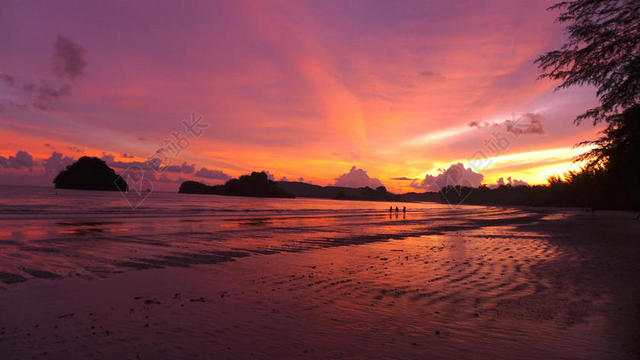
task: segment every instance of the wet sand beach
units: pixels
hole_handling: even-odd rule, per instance
[[[432,359],[635,359],[639,354],[638,264],[640,224],[631,213],[570,210],[516,209],[459,206],[455,208],[428,204],[397,217],[382,210],[356,210],[353,202],[340,202],[351,208],[336,215],[334,211],[297,211],[219,216],[121,217],[62,218],[53,216],[22,221],[4,219],[5,230],[0,247],[3,259],[0,280],[0,353],[3,359],[47,358],[146,359],[192,358]]]

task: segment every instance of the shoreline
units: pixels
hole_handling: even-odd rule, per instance
[[[293,198],[283,197],[243,196],[234,195],[214,194],[191,193],[168,191],[154,190],[150,193],[192,195],[196,196],[203,195],[223,196],[229,198],[269,199],[312,199],[354,202],[391,203],[434,204],[447,205],[452,207],[465,206],[474,206],[493,207],[508,208],[529,209],[533,210],[538,209],[563,211],[570,210],[581,210],[596,211],[600,212],[605,211],[628,212],[636,215],[640,214],[640,209],[595,208],[591,207],[567,206],[561,206],[514,204],[504,204],[473,202],[463,202],[459,204],[452,205],[446,201],[412,200],[408,199],[388,200],[362,199],[342,199],[319,197],[315,197],[297,196]],[[78,190],[84,192],[112,193],[113,191],[90,190],[78,189],[59,189],[54,187],[29,185],[4,185],[0,184],[1,187],[31,188],[70,191]],[[391,194],[400,197],[409,193],[403,194]]]

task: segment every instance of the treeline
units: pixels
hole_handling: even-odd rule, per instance
[[[584,143],[595,145],[594,149],[584,154],[581,159],[587,161],[587,165],[580,171],[568,173],[562,176],[554,176],[548,179],[548,184],[543,186],[519,187],[504,186],[494,189],[483,187],[478,189],[462,188],[445,188],[441,192],[448,202],[455,203],[514,205],[587,207],[598,209],[640,210],[640,105],[633,105],[621,113],[608,118],[608,125],[599,139]]]
[[[443,188],[440,193],[443,201],[452,204],[497,205],[531,206],[546,207],[579,207],[597,209],[624,210],[640,210],[640,194],[638,186],[628,186],[609,174],[605,168],[583,169],[579,172],[570,172],[562,177],[556,176],[549,178],[547,185],[525,186],[516,186],[504,185],[493,189],[485,186],[474,188],[456,186]]]
[[[559,11],[557,22],[566,24],[567,37],[565,43],[558,49],[550,51],[537,58],[536,62],[542,71],[540,77],[560,81],[558,88],[589,85],[595,87],[599,104],[578,115],[574,121],[578,125],[585,120],[590,120],[595,125],[602,123],[607,125],[598,139],[582,142],[581,145],[591,145],[592,149],[578,158],[587,162],[582,171],[551,178],[547,187],[534,188],[530,190],[511,190],[506,198],[511,200],[523,196],[517,201],[530,201],[544,204],[585,206],[608,209],[640,209],[640,55],[638,51],[640,47],[640,7],[637,0],[604,1],[586,0],[559,1],[549,9]],[[480,190],[477,195],[470,194],[471,199],[481,196]]]

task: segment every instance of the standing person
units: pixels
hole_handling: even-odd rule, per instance
[[[399,209],[397,205],[395,209],[396,213],[400,212],[399,211]]]
[[[389,211],[389,213],[392,213],[393,212],[393,208],[394,207],[390,206]]]
[[[406,206],[403,206],[403,213],[406,213]]]

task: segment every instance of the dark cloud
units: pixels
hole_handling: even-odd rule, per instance
[[[507,182],[505,184],[504,177],[503,179],[502,177],[497,180],[497,184],[489,186],[492,188],[495,188],[501,186],[514,186],[512,187],[521,186],[530,186],[527,182],[510,177],[507,178]]]
[[[117,161],[114,154],[103,152],[100,157],[107,165],[115,170],[129,182],[142,183],[154,182],[167,183],[174,183],[187,180],[180,175],[191,174],[202,178],[222,180],[227,180],[232,178],[221,170],[208,169],[203,167],[196,172],[196,165],[184,162],[180,165],[169,165],[156,171],[149,161]],[[46,185],[61,171],[75,162],[80,155],[67,155],[54,150],[48,158],[41,158],[35,159],[27,151],[21,150],[12,155],[0,156],[0,169],[25,169],[29,171],[16,175],[18,171],[0,171],[0,179],[8,183]],[[134,156],[122,156],[127,159]],[[50,143],[46,147],[53,148]],[[173,179],[178,175],[178,180]],[[67,148],[76,148],[72,146]]]
[[[263,170],[266,174],[268,178],[268,179],[273,181],[275,180],[275,176],[267,170]]]
[[[157,179],[157,181],[164,183],[172,183],[176,182],[165,175],[161,175],[160,178]]]
[[[114,155],[112,154],[103,153],[101,159],[105,161],[109,166],[116,169],[120,169],[125,172],[139,172],[144,173],[144,178],[156,180],[155,173],[194,174],[198,177],[210,179],[216,179],[227,180],[231,178],[230,176],[219,170],[208,169],[204,167],[200,168],[196,173],[196,165],[184,163],[180,165],[168,165],[157,168],[152,161],[132,161],[130,162],[116,161]],[[159,179],[162,179],[162,176],[167,176],[162,174]],[[169,182],[175,182],[173,179]]]
[[[392,180],[407,181],[411,181],[416,180],[415,178],[401,177],[397,177],[390,179]]]
[[[57,76],[61,78],[74,79],[83,74],[87,64],[85,57],[86,57],[86,49],[76,42],[68,37],[60,35],[58,35],[54,47],[52,66],[52,72]]]
[[[422,189],[429,191],[438,191],[447,186],[456,186],[479,187],[481,184],[484,177],[482,174],[474,172],[471,168],[465,168],[462,163],[457,163],[451,165],[448,169],[444,170],[440,169],[441,173],[437,176],[427,175],[425,177],[420,183],[416,179],[410,184],[413,188]]]
[[[230,176],[219,170],[212,169],[208,169],[204,167],[203,167],[197,172],[196,172],[195,176],[210,179],[214,179],[225,180],[225,181],[231,178]]]
[[[530,185],[526,182],[522,180],[515,179],[511,179],[511,177],[507,178],[512,185],[513,186],[528,186]]]
[[[101,159],[107,163],[107,164],[115,162],[115,155],[110,154],[103,152],[102,155]]]
[[[14,77],[10,75],[6,74],[0,74],[0,80],[1,80],[9,87],[15,87],[16,85],[16,81]]]
[[[114,155],[103,153],[102,160],[106,162],[108,166],[115,169],[117,173],[121,176],[129,183],[130,189],[137,189],[137,191],[142,191],[153,185],[152,183],[158,180],[157,173],[147,162],[134,161],[130,162],[114,161]]]
[[[55,176],[69,165],[70,165],[76,160],[66,156],[61,153],[54,151],[49,158],[43,160],[43,164],[46,174],[51,177]]]
[[[19,102],[11,100],[4,99],[4,104],[23,109],[28,105],[32,106],[38,109],[46,111],[54,109],[57,102],[63,97],[70,95],[71,87],[67,84],[63,84],[58,86],[52,85],[46,81],[34,82],[22,81],[12,76],[5,74],[0,74],[0,79],[14,94]]]
[[[153,169],[148,162],[144,161],[145,162],[135,161],[129,162],[115,161],[115,155],[111,154],[103,153],[101,159],[107,163],[110,167],[118,169],[129,169],[132,171],[150,171]]]
[[[490,124],[489,122],[485,122],[481,123],[477,121],[471,121],[469,124],[470,127],[473,127],[481,129],[492,127],[496,127],[501,126],[498,124]]]
[[[68,83],[57,84],[53,84],[45,80],[36,81],[21,79],[9,74],[0,74],[0,81],[6,85],[10,90],[8,94],[15,99],[0,99],[0,106],[24,109],[29,106],[44,111],[49,111],[54,110],[60,99],[71,94],[71,87]],[[86,51],[83,47],[67,37],[59,35],[54,45],[53,53],[52,70],[53,74],[62,79],[74,79],[83,74],[85,68],[87,63],[85,59]]]
[[[181,164],[183,165],[172,165],[164,167],[163,170],[168,172],[177,173],[191,174],[194,173],[195,169],[195,164],[190,165],[186,163]]]
[[[516,120],[506,120],[503,122],[493,123],[493,124],[486,122],[481,123],[477,121],[470,121],[469,126],[481,129],[490,128],[497,128],[503,126],[507,132],[517,135],[530,134],[546,134],[542,123],[544,118],[541,114],[533,113],[526,113]]]
[[[124,158],[133,158],[136,156],[128,154],[127,153],[123,153],[122,156]]]
[[[545,134],[544,128],[542,124],[543,119],[544,119],[542,115],[534,113],[526,113],[516,121],[508,120],[507,119],[504,123],[507,131],[517,135],[526,134]]]
[[[7,158],[0,156],[0,167],[5,168],[22,169],[18,171],[0,171],[0,182],[9,184],[30,185],[43,186],[50,185],[53,178],[61,171],[74,162],[73,158],[67,157],[60,153],[54,151],[49,158],[34,159],[27,151],[18,151],[15,156],[10,156]]]
[[[418,73],[420,76],[429,80],[440,81],[444,81],[445,77],[442,75],[433,71],[429,70],[425,70]]]
[[[70,86],[66,84],[57,87],[49,84],[44,81],[38,84],[26,84],[23,88],[27,94],[31,97],[33,106],[42,110],[50,110],[54,109],[56,104],[60,98],[70,95]]]
[[[16,152],[15,156],[11,156],[7,157],[0,156],[0,167],[16,169],[27,168],[31,169],[34,164],[33,157],[26,151],[21,150]]]
[[[359,169],[355,166],[353,166],[348,173],[342,175],[335,179],[335,186],[348,187],[353,188],[368,187],[375,188],[383,186],[379,179],[369,177],[365,170]]]

